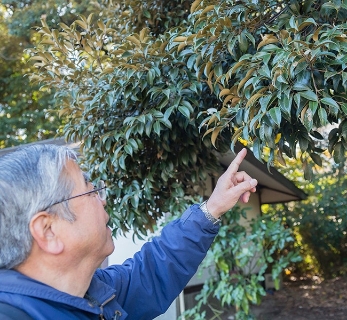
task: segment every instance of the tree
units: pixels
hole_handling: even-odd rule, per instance
[[[301,149],[300,157],[307,178],[311,177],[314,163],[321,164],[317,140],[324,138],[317,129],[329,123],[339,126],[330,131],[328,148],[337,162],[344,158],[346,127],[346,74],[345,70],[346,32],[344,21],[347,6],[340,1],[327,2],[323,1],[201,1],[187,2],[173,1],[167,6],[157,1],[99,1],[99,16],[82,16],[70,25],[60,23],[60,29],[50,29],[45,20],[39,31],[43,38],[32,57],[38,70],[30,76],[45,86],[55,88],[61,114],[68,118],[64,131],[66,139],[82,140],[87,162],[95,164],[98,175],[105,178],[113,173],[110,184],[119,186],[113,190],[115,221],[127,221],[122,225],[116,225],[125,231],[132,225],[143,233],[164,211],[176,211],[196,192],[191,192],[209,174],[219,169],[212,146],[224,153],[241,138],[252,146],[255,156],[261,161],[264,149],[269,150],[269,167],[276,162],[285,164],[284,155],[297,158],[297,148]],[[145,218],[142,212],[151,212]]]
[[[7,25],[9,29],[9,34],[17,37],[28,44],[32,44],[32,35],[36,31],[32,28],[40,25],[40,19],[45,18],[50,27],[55,27],[59,22],[70,23],[81,13],[88,14],[94,9],[93,3],[77,0],[68,1],[66,0],[48,0],[44,1],[40,0],[1,0],[7,16],[8,18]]]
[[[55,88],[57,97],[61,104],[60,114],[68,117],[68,123],[63,130],[67,139],[82,140],[87,163],[92,163],[96,169],[95,176],[110,180],[111,190],[114,201],[112,211],[115,225],[125,231],[132,227],[139,234],[145,234],[164,212],[181,212],[188,202],[196,197],[198,185],[202,186],[210,172],[216,172],[219,166],[209,140],[202,140],[198,130],[199,122],[197,116],[203,102],[195,97],[201,91],[202,84],[189,83],[194,76],[181,61],[172,59],[169,53],[165,53],[165,43],[150,34],[148,29],[142,29],[138,36],[127,36],[132,41],[126,42],[117,48],[112,39],[119,41],[121,35],[136,29],[136,23],[119,23],[113,20],[92,22],[92,15],[75,21],[71,26],[60,24],[64,31],[50,30],[45,23],[40,32],[50,36],[43,39],[42,43],[52,46],[53,51],[41,51],[32,58],[37,60],[38,72],[32,74],[32,79],[36,78],[47,86]],[[118,14],[123,20],[129,13],[122,6],[109,4],[103,12],[113,16],[120,10],[124,14]],[[135,21],[140,23],[135,11],[142,7],[142,2],[132,3],[134,9]],[[153,45],[158,54],[140,52],[149,50]],[[159,30],[166,22],[161,24],[152,22]],[[126,56],[140,60],[131,62]],[[182,9],[179,13],[185,16],[186,12]],[[140,14],[150,15],[146,10]],[[119,49],[125,54],[119,56]],[[181,8],[178,0],[176,7]]]
[[[310,173],[309,157],[319,163],[314,137],[321,137],[312,127],[318,125],[318,100],[311,99],[319,94],[309,89],[310,79],[306,79],[311,70],[308,65],[295,70],[295,83],[301,83],[305,77],[307,87],[285,87],[286,75],[284,71],[292,57],[283,53],[280,41],[275,45],[274,37],[286,43],[292,41],[300,43],[295,28],[289,29],[287,38],[279,38],[288,25],[307,22],[307,30],[323,22],[306,21],[310,12],[330,9],[326,5],[314,3],[287,3],[272,1],[171,1],[167,3],[156,1],[104,1],[98,1],[99,9],[95,15],[82,15],[71,24],[60,23],[59,28],[51,28],[44,18],[38,32],[43,36],[36,49],[29,52],[37,70],[31,74],[31,80],[45,88],[54,88],[60,116],[64,117],[66,124],[63,130],[66,139],[82,141],[82,151],[86,165],[91,168],[92,179],[107,179],[111,198],[109,209],[115,235],[119,229],[126,233],[130,228],[139,236],[147,233],[165,212],[180,213],[189,203],[200,201],[208,175],[217,176],[221,169],[216,154],[228,151],[241,139],[253,147],[254,154],[261,160],[264,147],[269,149],[269,166],[276,160],[284,163],[282,153],[295,157],[298,143],[304,152],[302,158],[307,172]],[[249,302],[256,302],[261,290],[253,276],[252,294],[244,299],[243,308],[246,318]],[[343,107],[342,102],[325,97],[324,108]],[[341,114],[340,110],[326,116],[326,121],[336,122]],[[281,231],[278,241],[283,244],[291,240],[289,234]],[[307,126],[308,113],[315,111],[311,127]],[[294,14],[297,8],[306,8],[303,14]],[[330,30],[325,24],[318,32],[322,30]],[[278,64],[283,60],[283,73]],[[282,264],[276,271],[277,276],[282,269]],[[277,107],[285,101],[285,107]]]
[[[33,27],[40,24],[40,18],[44,16],[52,28],[59,21],[72,22],[80,10],[87,12],[88,4],[68,1],[18,1],[2,0],[0,7],[0,25],[1,33],[0,37],[2,46],[0,53],[0,119],[1,123],[0,130],[0,148],[51,138],[56,135],[61,122],[53,108],[53,90],[40,91],[39,86],[31,84],[26,74],[34,71],[33,66],[27,63],[28,57],[24,50],[35,46],[37,41],[37,34]]]

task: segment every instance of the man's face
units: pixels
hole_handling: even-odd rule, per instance
[[[109,217],[104,208],[106,201],[102,201],[96,193],[91,193],[69,200],[69,206],[71,211],[75,214],[76,218],[74,222],[63,221],[61,229],[64,235],[65,248],[70,251],[69,254],[73,259],[77,259],[76,263],[83,261],[90,264],[95,264],[96,269],[106,257],[112,253],[114,249],[114,245],[111,234],[111,231],[107,224]],[[78,165],[70,159],[67,164],[67,173],[73,179],[75,186],[71,196],[78,195],[93,190],[93,185],[86,181]]]

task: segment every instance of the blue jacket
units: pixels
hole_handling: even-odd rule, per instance
[[[98,269],[93,276],[90,286],[84,298],[76,297],[60,291],[23,275],[13,270],[0,269],[0,301],[9,303],[22,309],[36,320],[59,319],[101,319],[112,320],[116,319],[139,320],[149,320],[165,312],[172,302],[179,294],[197,270],[219,229],[219,225],[213,225],[204,215],[198,205],[193,205],[178,219],[168,224],[162,231],[161,236],[155,238],[143,246],[140,252],[136,253],[133,258],[127,260],[121,265],[114,265],[104,269]]]

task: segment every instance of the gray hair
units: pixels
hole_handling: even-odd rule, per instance
[[[38,144],[20,148],[0,158],[0,268],[10,269],[22,263],[28,256],[32,247],[33,239],[29,229],[29,225],[30,221],[35,214],[41,211],[47,211],[69,221],[74,221],[75,217],[68,207],[68,201],[51,206],[58,201],[62,201],[71,195],[74,185],[73,181],[68,175],[65,169],[68,159],[76,160],[76,153],[71,149],[67,147],[48,144]]]

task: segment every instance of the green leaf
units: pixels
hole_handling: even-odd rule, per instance
[[[173,110],[174,110],[174,107],[171,107],[167,108],[165,112],[163,117],[165,121],[168,120],[171,115]]]
[[[277,77],[277,80],[278,82],[288,84],[288,82],[285,78],[284,75],[281,74],[281,75]]]
[[[305,138],[301,136],[298,137],[300,148],[301,150],[306,151],[308,149],[309,141]]]
[[[312,113],[310,109],[307,109],[305,115],[304,114],[304,119],[303,121],[304,125],[306,128],[308,132],[310,132],[313,126],[313,117]]]
[[[297,108],[300,108],[301,104],[301,98],[300,93],[296,93],[294,96],[294,100],[297,106]]]
[[[155,73],[155,71],[151,69],[149,71],[148,69],[147,77],[147,81],[150,86],[152,86],[154,81]]]
[[[267,144],[270,148],[275,148],[274,140],[273,131],[274,128],[271,126],[269,126],[265,124],[263,125],[264,129],[265,140]]]
[[[253,46],[254,48],[255,46],[255,39],[251,33],[246,30],[245,31],[245,36],[249,39]]]
[[[267,66],[269,65],[264,64],[260,70],[258,70],[258,74],[263,76],[264,78],[271,79],[271,72],[269,67]]]
[[[339,106],[335,100],[329,97],[324,97],[326,98],[322,98],[320,101],[320,102],[330,106],[334,107],[338,109],[339,107]]]
[[[253,142],[253,146],[252,150],[255,157],[262,163],[263,163],[262,156],[262,151],[260,141],[257,137]]]
[[[187,119],[190,119],[190,112],[188,107],[184,106],[179,106],[178,109]]]
[[[124,58],[132,56],[132,53],[130,51],[126,51],[122,54],[122,58]]]
[[[123,155],[121,155],[118,161],[119,166],[124,170],[126,170],[125,159],[126,157]]]
[[[130,155],[131,157],[133,154],[133,149],[131,145],[127,144],[126,146],[125,144],[124,151]]]
[[[327,113],[325,109],[323,108],[319,108],[318,113],[321,125],[324,126],[328,124],[327,115]]]
[[[187,61],[187,67],[190,69],[192,69],[196,62],[197,57],[195,56],[197,55],[191,55]]]
[[[347,122],[345,119],[340,125],[341,135],[344,139],[345,140],[347,141]]]
[[[309,66],[307,62],[306,61],[306,60],[299,62],[296,66],[294,70],[294,75],[297,75],[304,70],[306,70],[308,67]]]
[[[318,166],[322,167],[322,160],[320,156],[318,154],[314,153],[310,153],[310,155],[312,159]]]
[[[137,150],[138,149],[138,145],[135,139],[131,138],[130,140],[129,138],[128,144],[132,146],[133,150]]]
[[[160,110],[167,106],[167,105],[169,101],[170,100],[166,97],[163,97],[163,98],[160,102],[158,106],[159,111]]]
[[[292,16],[291,17],[289,21],[289,23],[290,27],[296,30],[298,30],[297,27],[294,15]]]
[[[268,65],[269,62],[272,56],[271,53],[266,52],[262,51],[258,52],[252,57],[255,59],[260,59],[264,65]]]
[[[311,166],[308,164],[306,160],[303,163],[304,176],[306,180],[310,181],[311,180],[312,180],[313,175],[313,171]]]
[[[146,18],[151,19],[151,15],[149,11],[148,10],[144,10],[143,13],[143,14]]]
[[[336,143],[334,147],[333,152],[334,161],[337,163],[341,163],[343,162],[345,158],[344,153],[345,150],[341,141],[340,141]]]
[[[246,53],[248,49],[249,46],[248,43],[247,39],[245,35],[245,28],[238,37],[239,45],[239,49],[240,47],[241,52]]]
[[[341,108],[344,114],[347,115],[347,103],[342,103],[341,106]]]
[[[188,108],[190,113],[193,113],[194,111],[194,109],[190,102],[186,100],[182,100],[181,103],[182,105]]]
[[[314,116],[318,108],[318,102],[314,101],[309,101],[309,108],[311,112],[312,116]]]
[[[272,96],[271,95],[267,95],[262,97],[259,99],[259,102],[261,106],[261,109],[264,113],[267,110],[269,105],[272,98]]]
[[[314,138],[321,140],[324,139],[324,138],[321,133],[320,133],[317,131],[312,131],[311,134]]]
[[[155,121],[153,127],[154,132],[159,136],[160,136],[161,126],[160,121]]]
[[[305,99],[313,101],[317,101],[318,103],[318,98],[316,94],[312,91],[311,90],[309,91],[303,91],[299,92],[300,96],[304,97]]]
[[[279,101],[280,108],[284,113],[286,115],[290,117],[293,100],[293,96],[291,95],[290,94],[289,99],[287,95],[282,95],[281,99]]]
[[[339,138],[338,131],[338,130],[339,129],[335,128],[331,130],[328,137],[329,141],[328,147],[328,151],[332,154],[335,146]]]
[[[172,129],[172,124],[170,120],[168,119],[163,118],[158,120],[160,121],[160,122],[164,124],[167,128]]]
[[[281,111],[279,107],[273,107],[275,108],[271,108],[269,111],[271,117],[278,127],[279,125],[280,127],[281,121]]]
[[[322,8],[322,9],[335,10],[337,11],[338,9],[338,7],[333,3],[329,1],[330,2],[323,3]]]

